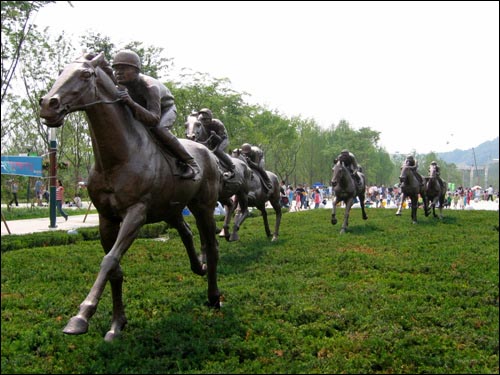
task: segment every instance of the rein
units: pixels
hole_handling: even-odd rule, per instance
[[[89,107],[99,104],[114,104],[120,101],[122,99],[118,98],[110,101],[102,100],[97,100],[93,102],[88,103],[72,107],[69,106],[69,104],[65,106],[68,113],[76,111],[83,110]],[[95,81],[97,76],[96,71],[94,66],[87,61],[76,60],[75,63],[82,63],[90,69],[92,73],[94,84],[95,91],[94,96],[98,99],[98,89],[97,85]],[[86,91],[85,91],[76,99],[78,100],[84,95]]]
[[[118,98],[117,99],[110,101],[98,100],[93,102],[70,108],[71,110],[71,112],[81,110],[97,104],[113,104],[118,102],[122,99]]]

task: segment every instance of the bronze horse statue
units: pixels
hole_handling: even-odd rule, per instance
[[[421,184],[418,179],[416,175],[418,172],[408,165],[404,165],[401,169],[400,177],[399,177],[401,185],[402,196],[397,209],[396,215],[401,216],[402,207],[405,200],[409,197],[411,202],[411,213],[412,223],[415,224],[417,223],[417,219],[418,199],[419,195],[422,197],[424,205],[424,210],[425,216],[428,216],[428,206],[426,193],[425,189],[425,185]]]
[[[241,155],[237,148],[231,157],[236,168],[234,177],[224,181],[220,191],[220,201],[225,207],[225,216],[224,227],[222,231],[226,239],[229,232],[230,220],[239,205],[239,212],[235,217],[233,228],[229,238],[230,242],[239,240],[239,236],[238,232],[242,224],[249,214],[249,207],[256,207],[262,214],[266,235],[274,241],[278,239],[280,225],[282,214],[280,202],[280,192],[279,179],[273,172],[267,171],[272,183],[272,190],[267,190],[264,186],[258,173],[252,170]],[[199,142],[210,147],[210,142],[211,136],[196,118],[196,116],[190,115],[185,123],[186,127],[186,138]],[[275,231],[271,234],[266,208],[266,204],[269,200],[276,214]],[[248,177],[245,172],[247,168],[250,173]],[[230,196],[235,196],[233,201]],[[225,199],[225,203],[221,201]]]
[[[252,171],[246,163],[238,158],[231,158],[235,168],[235,175],[229,179],[224,179],[220,186],[218,199],[225,208],[225,217],[222,230],[219,235],[224,237],[228,241],[236,241],[240,239],[237,233],[239,228],[235,222],[235,227],[232,233],[230,231],[230,220],[238,205],[245,218],[248,214],[248,196],[252,174]],[[197,118],[196,114],[192,114],[187,117],[185,124],[185,132],[186,138],[204,145],[211,149],[211,139],[212,135],[208,135],[205,129]],[[219,164],[223,170],[226,168],[219,160]],[[233,201],[233,195],[235,198]]]
[[[104,56],[101,52],[96,56],[91,54],[83,56],[66,66],[50,90],[40,101],[41,110],[40,115],[47,127],[61,127],[66,115],[76,111],[84,111],[87,116],[95,161],[88,178],[88,193],[99,214],[99,226],[100,240],[105,253],[96,279],[88,295],[80,305],[78,314],[72,317],[64,329],[65,334],[82,334],[87,332],[90,318],[94,315],[107,282],[111,284],[113,308],[111,328],[105,335],[105,341],[111,341],[120,334],[127,322],[122,297],[123,273],[119,262],[135,240],[140,229],[144,224],[164,221],[177,230],[187,251],[192,272],[201,276],[207,275],[208,289],[208,306],[220,308],[220,294],[217,284],[218,245],[214,215],[221,178],[216,159],[208,149],[202,145],[188,140],[181,140],[186,149],[193,155],[201,169],[199,180],[181,179],[178,175],[179,169],[174,158],[163,150],[145,126],[134,119],[129,109],[117,100],[118,92]],[[186,205],[195,217],[200,236],[202,254],[206,259],[206,265],[198,257],[192,233],[181,212]]]
[[[439,180],[440,178],[437,174],[437,170],[435,165],[430,165],[429,176],[425,178],[425,189],[429,207],[428,211],[426,213],[427,217],[430,213],[430,208],[432,208],[432,212],[434,217],[438,217],[435,211],[436,204],[439,204],[439,219],[443,219],[443,209],[445,204],[446,196],[446,190],[441,185]],[[443,186],[445,185],[443,182]]]
[[[345,207],[344,220],[340,232],[341,234],[345,233],[348,227],[348,222],[351,209],[355,198],[358,197],[361,207],[363,220],[367,220],[367,217],[365,209],[365,177],[363,173],[357,170],[357,173],[361,182],[360,184],[356,183],[344,163],[339,160],[335,159],[334,162],[332,181],[331,182],[334,194],[331,221],[333,225],[337,224],[336,211],[336,207],[339,202],[345,202]]]

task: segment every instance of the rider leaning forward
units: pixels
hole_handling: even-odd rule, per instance
[[[204,128],[207,134],[209,134],[212,151],[226,167],[230,171],[224,173],[224,177],[229,178],[233,177],[235,173],[235,166],[232,161],[230,156],[225,151],[226,148],[229,142],[227,131],[223,123],[218,119],[213,118],[212,112],[210,109],[204,108],[198,112],[198,119]]]
[[[336,159],[341,162],[344,163],[345,167],[351,172],[351,176],[353,177],[357,184],[361,184],[361,180],[357,172],[361,169],[358,165],[357,161],[353,153],[346,149],[345,149],[341,151],[341,152],[337,157]]]
[[[122,50],[115,55],[112,66],[116,80],[124,89],[119,92],[120,99],[130,108],[134,118],[151,128],[152,132],[164,146],[189,168],[181,175],[182,178],[195,180],[199,179],[200,168],[195,160],[170,130],[174,124],[177,114],[174,98],[170,91],[166,86],[156,79],[141,73],[141,62],[139,56],[132,50]]]

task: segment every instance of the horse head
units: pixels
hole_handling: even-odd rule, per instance
[[[106,103],[114,103],[119,101],[117,94],[118,89],[116,88],[111,69],[102,52],[97,55],[88,54],[67,65],[57,79],[51,90],[44,96],[40,99],[39,103],[41,108],[40,115],[44,120],[44,124],[49,127],[58,127],[62,126],[65,116],[69,113],[84,109],[95,104]],[[100,84],[101,90],[98,90],[98,80]]]
[[[331,181],[332,187],[336,187],[340,182],[343,175],[343,173],[342,173],[345,168],[344,164],[340,161],[336,159],[334,159],[334,167],[332,168],[333,176],[332,174],[332,179]]]
[[[401,167],[401,172],[399,178],[401,184],[407,182],[409,170],[408,166],[404,165],[406,166]]]
[[[429,177],[432,178],[436,178],[437,176],[437,169],[435,165],[431,164],[429,168]]]
[[[193,113],[189,115],[188,114],[185,124],[185,137],[193,141],[197,141],[199,139],[201,130],[202,130],[202,125],[200,121],[199,121],[197,117],[197,113]]]

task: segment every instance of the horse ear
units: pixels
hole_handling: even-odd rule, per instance
[[[91,63],[94,67],[98,66],[102,66],[102,64],[105,60],[104,56],[104,52],[101,52],[90,61]]]

